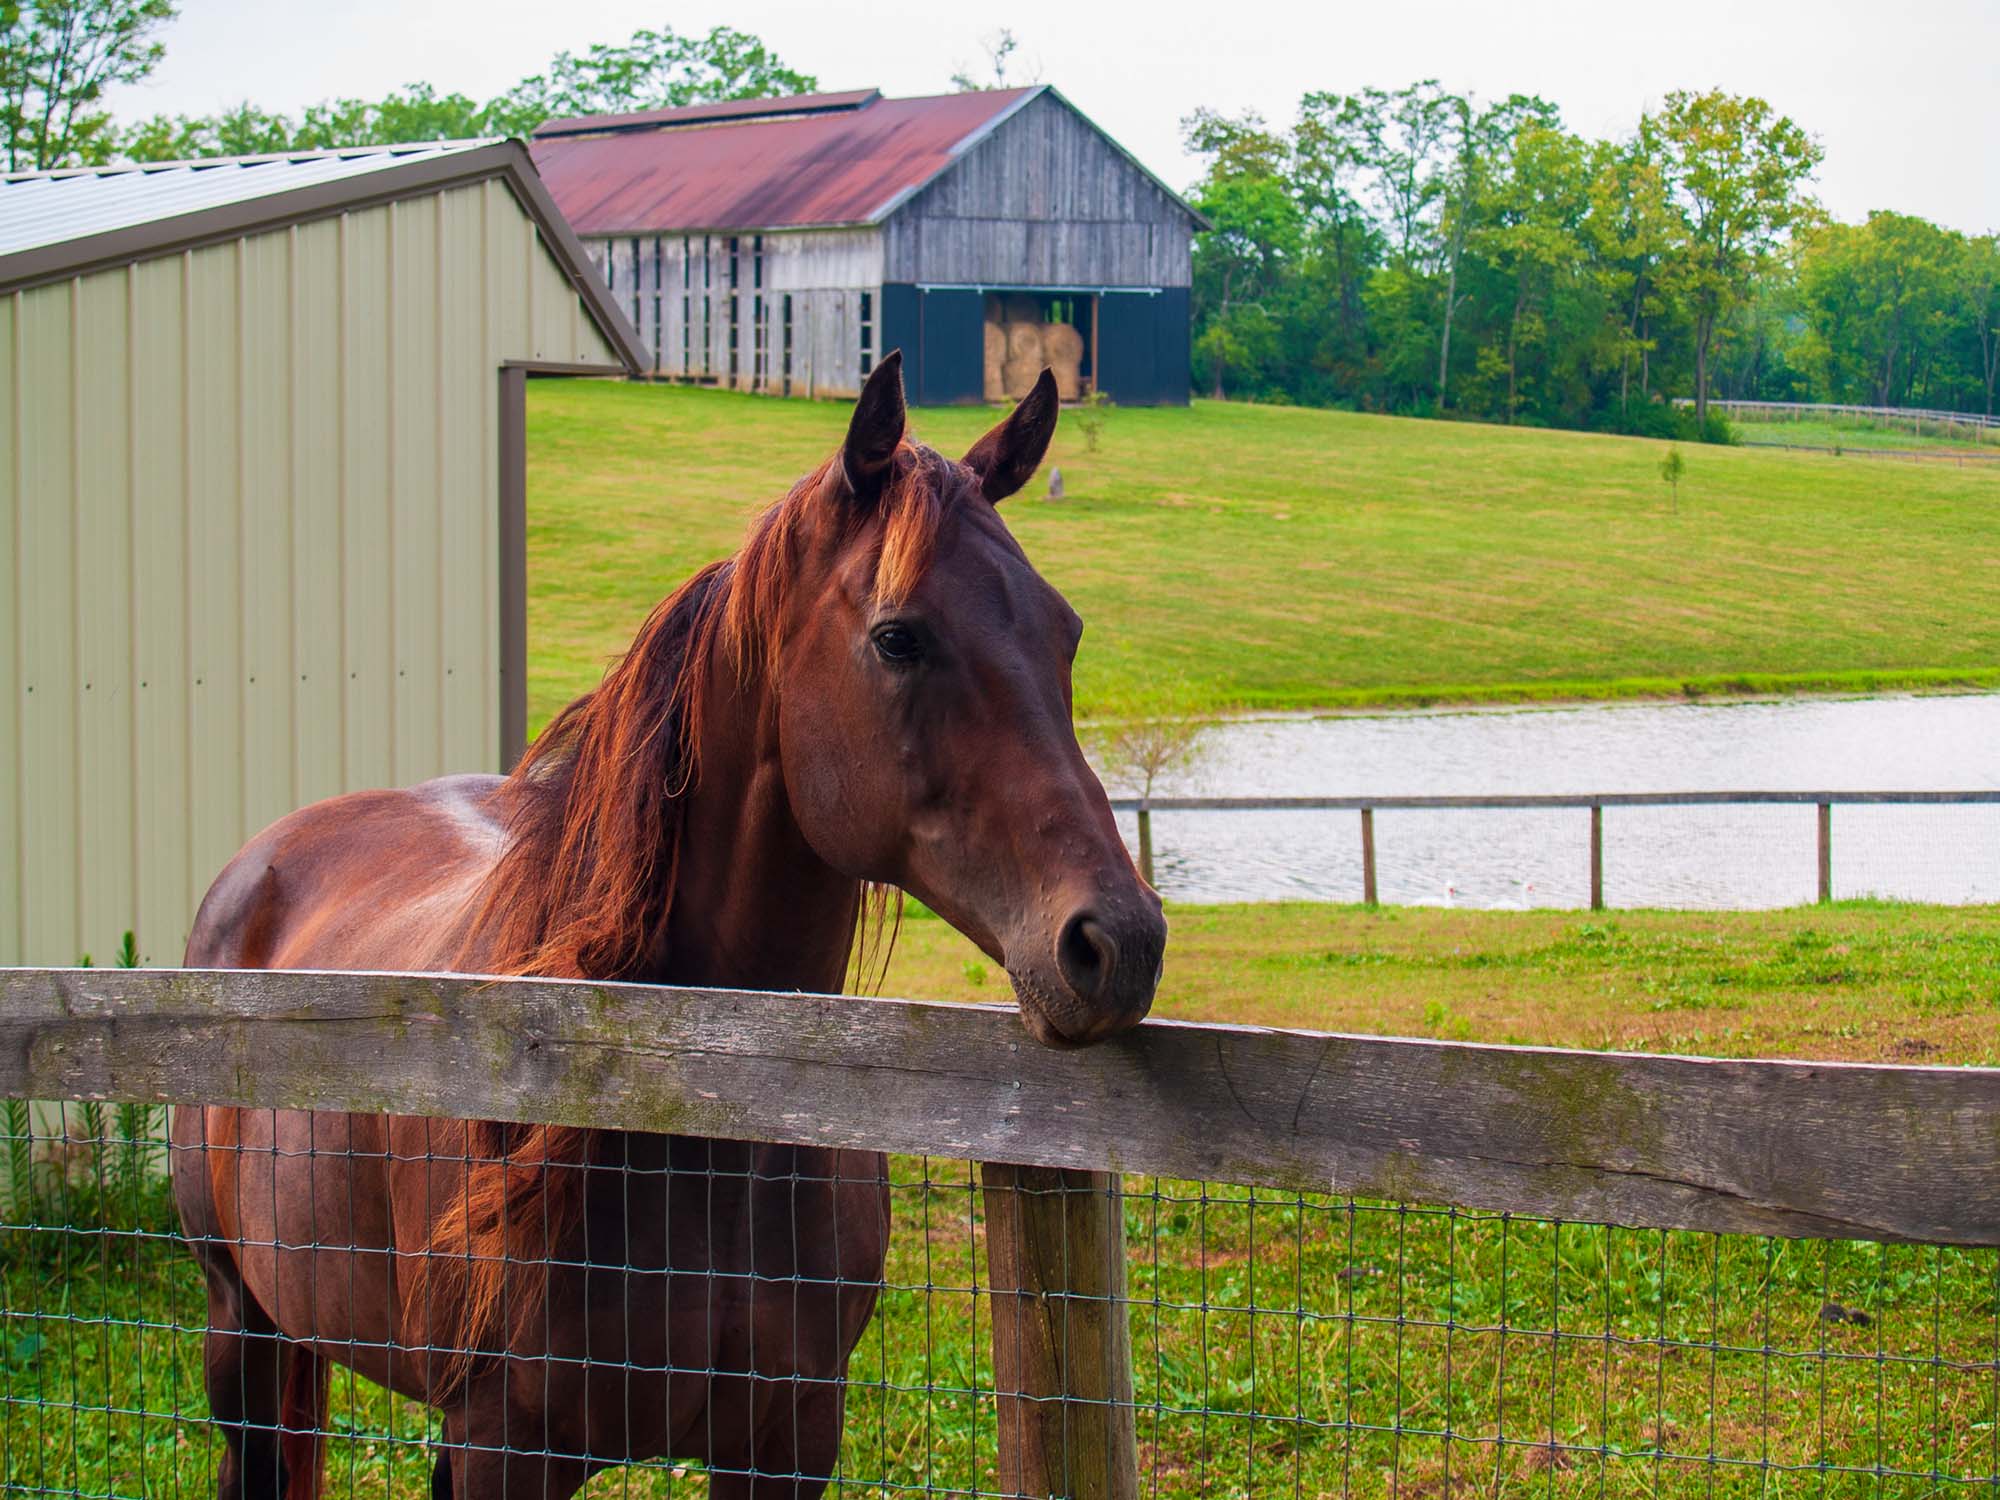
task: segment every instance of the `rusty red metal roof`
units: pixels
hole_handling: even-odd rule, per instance
[[[547,187],[578,234],[587,235],[873,224],[949,166],[957,156],[1040,92],[1039,87],[900,99],[887,99],[872,90],[549,122],[530,143],[535,163]]]

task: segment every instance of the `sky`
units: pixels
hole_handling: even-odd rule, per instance
[[[485,99],[541,68],[556,51],[625,39],[638,27],[668,24],[685,33],[724,23],[760,35],[784,60],[832,89],[877,86],[892,95],[944,92],[954,71],[983,65],[982,41],[1010,26],[1029,74],[1053,85],[1175,187],[1189,185],[1198,168],[1180,149],[1178,120],[1198,105],[1288,122],[1302,92],[1398,86],[1425,77],[1483,98],[1534,92],[1558,103],[1570,128],[1592,136],[1622,136],[1671,90],[1716,87],[1760,95],[1814,134],[1826,150],[1815,191],[1836,217],[1853,220],[1887,207],[1976,233],[2000,229],[2000,166],[1992,156],[2000,78],[2000,0],[1926,0],[1909,11],[1849,0],[1686,0],[1641,6],[1605,0],[1457,0],[1355,5],[1343,0],[1118,0],[1018,0],[992,7],[925,0],[744,0],[663,4],[626,0],[186,0],[165,36],[168,57],[148,82],[115,90],[109,105],[126,120],[155,112],[208,113],[244,100],[288,112],[329,96],[376,96],[415,80]]]

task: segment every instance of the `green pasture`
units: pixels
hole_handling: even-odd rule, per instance
[[[1141,1482],[1147,1496],[1552,1494],[1566,1496],[1933,1496],[1999,1474],[2000,1256],[1994,1252],[1641,1232],[1128,1177],[1125,1206]],[[1793,912],[1585,914],[1396,910],[1300,905],[1176,908],[1161,1014],[1426,1035],[1665,1051],[2000,1063],[2000,911],[1856,903]],[[12,1493],[209,1494],[220,1449],[200,1386],[200,1281],[172,1233],[162,1185],[119,1150],[78,1153],[41,1166],[37,1202],[9,1202],[0,1234],[0,1484]],[[842,1492],[991,1491],[996,1483],[983,1206],[965,1163],[897,1158],[892,1167],[895,1224],[887,1292],[853,1362]],[[328,1494],[372,1498],[426,1493],[426,1414],[342,1373],[334,1382]],[[903,923],[885,989],[945,999],[1004,999],[1006,981],[937,919],[914,913]],[[592,1495],[705,1494],[698,1468],[657,1465],[601,1475]]]
[[[1077,671],[1079,712],[1111,715],[1174,681],[1197,707],[1261,708],[2000,684],[2000,574],[1993,541],[2000,468],[1834,461],[1820,455],[1686,445],[1678,515],[1658,474],[1663,444],[1639,439],[1199,401],[1189,409],[1114,410],[1094,454],[1067,415],[1049,461],[1064,471],[1067,499],[1044,498],[1045,473],[1005,511],[1033,559],[1081,610],[1089,626]],[[750,517],[838,444],[846,407],[667,386],[548,381],[530,387],[530,660],[533,722],[592,685],[653,604],[698,566],[735,548]],[[947,451],[963,451],[998,412],[943,408],[915,413],[915,432]]]

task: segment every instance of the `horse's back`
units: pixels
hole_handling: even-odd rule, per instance
[[[441,777],[405,790],[361,791],[313,804],[274,823],[250,841],[221,872],[200,905],[183,960],[187,967],[423,970],[459,966],[479,888],[506,845],[505,823],[495,801],[504,779],[488,774]]]

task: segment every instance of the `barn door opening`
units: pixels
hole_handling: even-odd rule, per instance
[[[1017,400],[1026,395],[1045,366],[1054,373],[1061,400],[1079,401],[1093,386],[1095,375],[1095,335],[1098,297],[1085,293],[1020,290],[985,292],[983,311],[983,398],[989,402]]]

